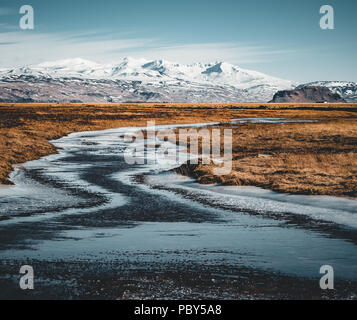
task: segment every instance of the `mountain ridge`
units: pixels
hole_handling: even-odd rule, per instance
[[[109,102],[210,102],[265,102],[271,100],[277,91],[294,89],[298,84],[292,81],[276,78],[257,71],[248,70],[223,61],[208,63],[181,64],[161,59],[151,60],[126,57],[114,63],[99,63],[80,58],[68,59],[45,62],[39,64],[7,69],[0,69],[0,102],[96,102],[100,103]]]
[[[23,74],[44,75],[52,77],[63,77],[74,76],[87,79],[126,80],[148,80],[154,78],[173,79],[186,80],[200,82],[212,81],[212,78],[216,79],[223,76],[222,83],[238,86],[245,82],[269,79],[270,81],[274,80],[280,84],[289,87],[293,82],[266,75],[256,71],[244,69],[226,62],[218,61],[211,63],[203,63],[181,64],[161,59],[152,60],[140,59],[126,57],[115,63],[104,63],[102,64],[81,58],[67,59],[62,60],[45,62],[35,65],[31,65],[24,67],[13,68],[0,71],[0,77]]]

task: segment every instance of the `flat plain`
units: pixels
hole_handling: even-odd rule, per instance
[[[12,184],[8,177],[14,165],[58,152],[49,140],[56,139],[73,132],[97,130],[133,126],[145,126],[148,121],[154,121],[158,124],[167,124],[211,122],[220,122],[219,128],[231,128],[233,132],[233,172],[227,176],[213,176],[212,165],[187,166],[178,171],[193,176],[201,183],[221,183],[227,185],[252,185],[281,192],[357,197],[357,104],[169,104],[137,104],[133,103],[113,104],[54,104],[0,104],[0,184]],[[230,123],[229,120],[238,118],[275,118],[301,121],[288,123],[259,125],[254,123]],[[305,122],[300,120],[313,120],[316,122]]]

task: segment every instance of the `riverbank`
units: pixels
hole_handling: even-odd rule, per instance
[[[58,151],[49,141],[73,132],[98,130],[128,126],[145,126],[148,121],[154,121],[158,124],[212,122],[224,122],[238,118],[281,118],[293,120],[320,120],[316,123],[264,124],[223,124],[219,127],[233,128],[233,171],[231,175],[222,177],[212,175],[212,167],[206,166],[194,169],[193,175],[197,175],[198,181],[204,183],[221,183],[229,185],[252,185],[284,192],[330,195],[356,197],[356,180],[357,124],[357,105],[345,104],[331,105],[325,104],[307,105],[269,104],[265,105],[251,104],[218,105],[156,104],[122,104],[100,105],[76,104],[71,105],[53,104],[1,104],[0,109],[0,184],[10,184],[8,177],[13,165],[40,158]]]
[[[254,186],[275,191],[287,193],[309,195],[324,195],[357,198],[357,119],[351,118],[349,119],[336,119],[322,120],[318,122],[294,123],[295,122],[266,124],[256,123],[241,123],[237,124],[227,123],[219,126],[205,128],[209,130],[218,129],[232,129],[233,135],[233,151],[232,172],[227,175],[215,175],[213,170],[217,167],[214,163],[208,164],[194,164],[189,162],[182,165],[174,171],[192,177],[202,184],[218,184],[238,186]],[[222,142],[221,151],[225,147]]]

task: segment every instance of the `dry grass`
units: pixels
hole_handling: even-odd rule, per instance
[[[303,104],[299,105],[283,104],[223,104],[219,105],[205,104],[114,104],[102,105],[80,104],[0,104],[0,183],[9,183],[8,175],[12,169],[12,165],[41,157],[56,152],[56,148],[47,141],[77,131],[95,130],[127,126],[146,126],[146,121],[155,120],[157,124],[211,122],[223,122],[233,118],[275,117],[293,119],[313,119],[322,121],[318,123],[270,125],[246,124],[220,126],[233,128],[233,149],[234,156],[233,167],[234,171],[228,176],[213,176],[211,166],[200,166],[189,171],[201,182],[206,183],[217,182],[236,185],[254,185],[279,191],[310,194],[325,194],[357,197],[356,175],[357,131],[357,105],[347,104]]]
[[[257,186],[277,191],[301,194],[328,195],[357,197],[357,118],[349,119],[333,119],[316,123],[266,124],[256,124],[224,125],[223,128],[233,128],[233,155],[232,172],[225,176],[218,176],[213,174],[214,165],[193,164],[184,165],[180,172],[193,176],[201,183],[221,183],[227,185],[242,185]]]

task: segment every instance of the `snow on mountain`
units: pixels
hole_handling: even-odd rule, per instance
[[[305,84],[300,85],[295,89],[299,89],[303,87],[310,86],[319,86],[326,87],[332,91],[333,93],[337,93],[338,94],[344,99],[348,102],[355,103],[357,103],[357,83],[353,82],[341,81],[315,81],[317,82],[312,82]]]
[[[164,60],[152,60],[125,58],[115,63],[103,64],[77,58],[44,63],[11,69],[0,70],[0,101],[11,100],[12,87],[20,84],[23,91],[17,90],[13,98],[37,101],[65,101],[69,99],[87,102],[94,102],[149,101],[186,102],[232,102],[267,101],[271,99],[276,91],[281,90],[291,89],[296,85],[292,82],[269,76],[259,72],[244,69],[225,62],[184,64],[180,64]],[[50,86],[51,96],[46,97],[45,85]],[[77,90],[73,96],[69,94],[75,82]]]

